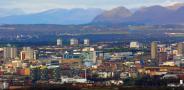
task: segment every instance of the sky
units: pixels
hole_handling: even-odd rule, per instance
[[[123,6],[127,8],[134,8],[146,6],[157,5],[165,5],[178,2],[184,2],[184,0],[0,0],[0,9],[13,10],[14,10],[18,9],[28,13],[35,12],[39,12],[44,11],[50,9],[61,8],[65,8],[69,9],[74,8],[95,8],[108,9],[106,10],[111,9],[115,7],[122,6]]]

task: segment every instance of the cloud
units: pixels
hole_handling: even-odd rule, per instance
[[[178,3],[184,3],[184,0],[168,0],[166,1],[160,5],[164,6],[171,6]]]
[[[0,16],[0,17],[4,17],[14,15],[20,15],[25,14],[25,12],[19,9],[13,8],[15,9],[12,9],[0,8],[0,13],[1,11]]]

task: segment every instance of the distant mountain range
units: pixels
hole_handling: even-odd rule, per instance
[[[93,9],[86,9],[77,8],[73,9],[54,9],[38,13],[25,15],[14,15],[0,18],[0,24],[60,24],[64,25],[75,24],[83,24],[90,23],[97,15],[101,14],[104,10],[92,8]]]
[[[94,18],[94,19],[92,23],[119,23],[123,21],[121,20],[124,20],[129,17],[132,16],[132,12],[129,10],[123,7],[117,7],[119,8],[115,8],[111,10],[107,11],[106,11],[103,13]]]
[[[161,6],[154,6],[141,8],[136,11],[133,13],[127,9],[123,7],[119,7],[103,13],[97,16],[93,21],[93,23],[113,24],[118,24],[116,23],[123,24],[184,24],[184,5],[180,4],[177,4],[179,5],[165,7]]]
[[[67,25],[76,24],[74,25],[83,24],[184,24],[184,3],[175,3],[177,4],[166,6],[155,6],[145,7],[137,9],[134,9],[134,11],[128,9],[124,7],[118,7],[111,10],[104,10],[96,8],[97,9],[91,8],[93,9],[83,9],[79,8],[69,9],[54,9],[38,13],[30,14],[26,14],[20,15],[18,12],[17,14],[4,17],[0,17],[0,24],[56,24]]]

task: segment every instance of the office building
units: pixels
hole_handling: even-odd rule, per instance
[[[157,55],[158,57],[157,52],[157,42],[152,42],[151,45],[151,59],[155,60],[156,58],[157,60]]]
[[[37,55],[35,54],[37,54],[35,50],[34,50],[29,47],[24,47],[22,51],[20,52],[21,60],[36,60]]]
[[[9,47],[4,47],[3,50],[4,50],[3,55],[4,59],[15,59],[17,56],[17,48],[16,47],[12,47],[8,46]]]
[[[95,49],[90,47],[85,47],[87,48],[83,48],[82,53],[82,54],[84,65],[89,66],[94,65],[92,64],[96,64],[97,60],[96,59],[97,57]]]
[[[184,52],[184,43],[181,42],[177,44],[177,48],[178,54],[179,56],[183,56]]]

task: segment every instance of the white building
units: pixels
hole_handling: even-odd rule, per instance
[[[76,77],[72,78],[65,77],[61,77],[61,81],[62,85],[64,83],[86,83],[87,81],[87,79],[85,78]]]
[[[71,47],[73,45],[78,45],[78,40],[74,38],[70,39],[70,43]]]
[[[57,46],[62,46],[62,39],[58,38],[60,39],[57,39]]]
[[[140,43],[138,42],[130,42],[130,48],[139,48],[140,47]]]
[[[84,45],[85,45],[89,46],[90,44],[90,40],[88,39],[84,39]]]

